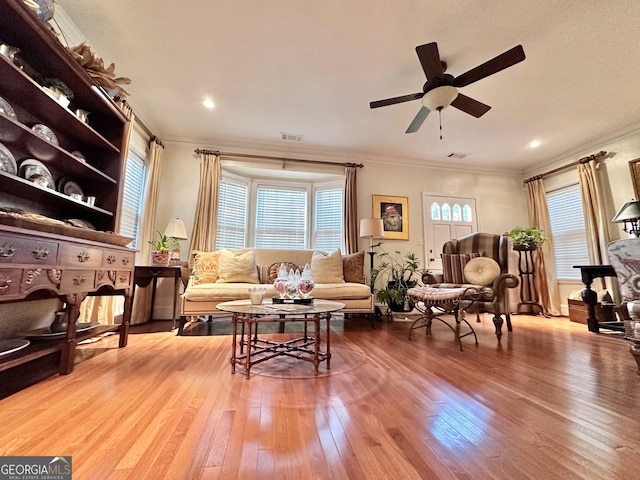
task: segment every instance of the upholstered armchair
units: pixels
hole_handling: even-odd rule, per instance
[[[500,341],[502,334],[503,315],[505,317],[508,331],[512,331],[509,308],[507,289],[518,287],[519,281],[517,277],[508,273],[508,262],[509,246],[507,236],[495,234],[478,232],[467,235],[461,238],[448,241],[444,244],[442,253],[443,269],[442,277],[428,273],[423,276],[423,283],[439,288],[474,287],[482,292],[480,298],[474,300],[469,310],[492,313],[496,336]],[[484,259],[493,259],[478,261],[470,261],[478,257]]]
[[[640,238],[630,238],[611,242],[608,247],[609,260],[615,271],[620,286],[621,304],[618,310],[625,326],[625,337],[634,342],[630,345],[630,350],[638,365],[638,371],[640,375]]]

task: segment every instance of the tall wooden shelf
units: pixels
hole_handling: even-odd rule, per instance
[[[23,350],[0,357],[0,384],[13,383],[0,393],[1,397],[20,387],[19,382],[24,379],[24,386],[54,373],[66,374],[72,372],[75,347],[79,341],[109,331],[120,333],[120,347],[126,346],[130,313],[135,252],[123,245],[127,240],[108,232],[118,231],[124,176],[124,154],[121,150],[127,119],[112,99],[100,89],[57,38],[54,33],[25,6],[22,0],[3,0],[0,4],[0,42],[20,49],[18,62],[0,55],[0,96],[12,106],[16,114],[16,119],[0,114],[0,141],[15,157],[18,167],[26,159],[36,159],[46,166],[58,186],[63,181],[72,180],[80,186],[85,194],[97,197],[94,205],[73,198],[60,191],[43,187],[10,172],[0,171],[0,207],[25,211],[59,221],[77,219],[95,226],[95,231],[28,222],[24,224],[14,217],[0,214],[0,302],[18,302],[57,296],[71,307],[71,318],[77,318],[79,305],[87,294],[121,294],[126,296],[125,319],[122,325],[103,325],[77,335],[72,321],[62,339],[33,342]],[[75,93],[70,108],[63,107],[46,93],[35,80],[35,74],[63,81]],[[58,143],[48,142],[30,129],[36,124],[45,124],[55,133]],[[90,111],[89,122],[82,121],[74,114],[75,108]],[[74,153],[79,151],[84,157],[84,161]]]

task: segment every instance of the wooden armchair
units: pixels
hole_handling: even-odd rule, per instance
[[[502,235],[478,232],[446,242],[443,246],[442,258],[443,262],[443,274],[441,279],[431,274],[425,274],[422,279],[424,283],[436,288],[450,288],[471,286],[476,288],[484,285],[483,294],[471,307],[478,312],[484,312],[493,313],[493,321],[497,338],[501,339],[502,334],[503,314],[506,320],[508,331],[513,331],[510,318],[507,288],[516,288],[520,282],[517,277],[508,273],[508,238]],[[483,262],[469,262],[478,257],[490,258],[496,262],[498,267],[489,274],[490,268],[483,267]]]

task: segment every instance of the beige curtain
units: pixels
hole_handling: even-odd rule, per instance
[[[202,153],[201,156],[199,191],[195,213],[190,245],[190,252],[197,251],[213,251],[215,247],[217,225],[218,209],[219,185],[221,172],[219,156],[208,153]],[[192,255],[189,255],[190,266],[192,262]]]
[[[357,195],[356,180],[357,166],[354,164],[345,164],[345,199],[343,209],[343,216],[344,220],[343,231],[345,250],[346,254],[354,253],[358,251],[358,232]]]
[[[607,246],[610,241],[610,237],[608,229],[609,219],[605,218],[605,208],[598,175],[597,164],[595,160],[588,159],[578,165],[578,171],[584,217],[585,221],[585,227],[590,263],[596,265],[608,264]]]
[[[553,245],[550,237],[544,245],[538,249],[534,260],[536,272],[535,281],[536,289],[539,296],[538,301],[548,315],[561,316],[559,289],[556,276],[553,255]],[[536,179],[527,183],[528,194],[527,198],[529,219],[530,226],[539,228],[548,234],[551,232],[551,227],[543,181],[542,179]]]

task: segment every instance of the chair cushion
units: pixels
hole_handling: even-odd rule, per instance
[[[219,279],[218,269],[220,252],[196,252],[194,259],[194,284],[213,283]]]
[[[220,251],[218,270],[219,279],[215,283],[259,283],[255,259],[255,255],[253,251],[249,251],[237,254],[222,247]]]
[[[447,254],[445,253],[441,254],[443,267],[443,279],[445,283],[461,284],[465,283],[464,268],[471,259],[479,257],[479,253],[473,252],[475,253],[463,254]]]
[[[470,260],[465,266],[463,271],[466,282],[473,284],[486,286],[492,284],[495,279],[499,276],[501,272],[499,264],[491,258],[487,257],[478,257]]]
[[[335,283],[344,283],[343,266],[341,253],[339,249],[338,249],[329,255],[326,255],[320,252],[314,252],[312,256],[311,265],[311,269],[312,275],[316,283],[324,283],[328,284]]]
[[[366,282],[365,278],[364,267],[365,252],[363,251],[347,255],[342,255],[343,271],[344,281],[347,282],[360,283],[364,284]]]

